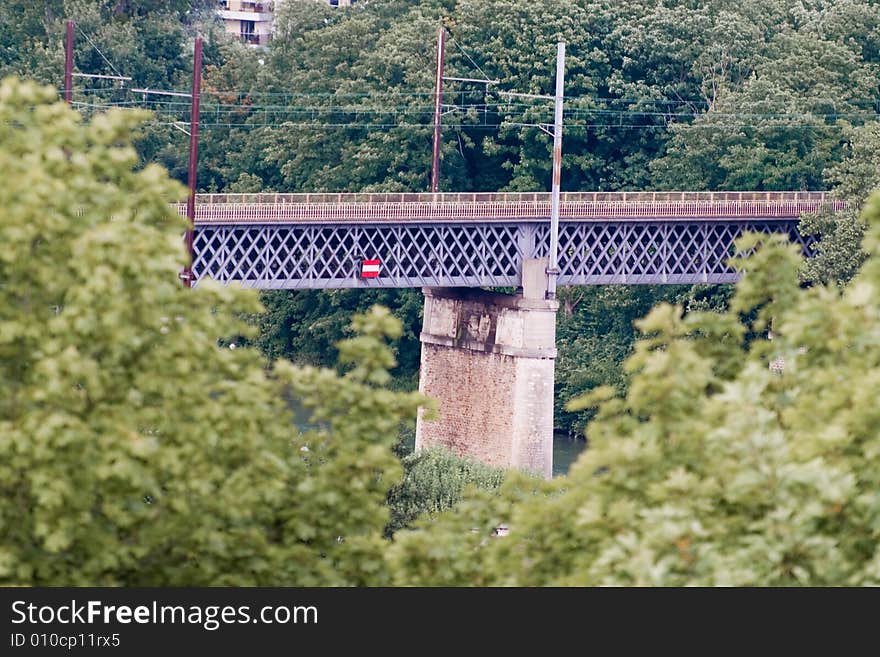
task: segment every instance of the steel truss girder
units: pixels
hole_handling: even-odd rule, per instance
[[[197,281],[207,276],[224,283],[235,281],[246,287],[277,289],[441,287],[514,287],[520,285],[523,258],[546,257],[550,248],[548,223],[470,223],[328,224],[263,224],[198,226],[195,234],[193,272]],[[795,220],[753,219],[749,220],[621,221],[560,222],[558,285],[717,283],[735,282],[737,275],[725,262],[733,253],[733,241],[745,231],[782,232],[809,252],[810,243],[797,233]],[[373,258],[382,261],[379,278],[360,278],[362,260]]]

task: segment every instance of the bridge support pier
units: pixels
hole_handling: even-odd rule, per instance
[[[495,466],[523,469],[547,478],[552,476],[553,416],[556,302],[543,299],[545,287],[539,284],[544,277],[545,259],[525,264],[523,295],[507,295],[466,288],[424,288],[425,297],[419,390],[438,401],[438,417],[427,421],[420,411],[416,431],[416,450],[441,444],[461,455],[472,457]]]

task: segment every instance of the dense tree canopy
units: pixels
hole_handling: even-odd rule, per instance
[[[392,450],[401,421],[414,419],[420,395],[385,391],[394,358],[382,338],[400,336],[400,323],[379,308],[355,317],[351,327],[358,335],[337,345],[346,374],[279,361],[269,374],[259,353],[228,340],[255,333],[239,317],[260,311],[255,293],[207,283],[186,290],[177,278],[185,255],[180,235],[186,223],[168,205],[184,191],[154,164],[137,171],[130,130],[143,116],[116,110],[84,124],[77,113],[55,99],[53,90],[7,79],[0,87],[0,165],[6,182],[0,189],[0,237],[5,245],[0,262],[0,582],[37,585],[356,584],[383,582],[382,532],[389,518],[384,499],[401,471]],[[310,429],[297,432],[286,399],[294,397]]]
[[[458,190],[547,189],[550,175],[550,137],[535,125],[552,120],[552,106],[546,101],[505,96],[499,92],[551,93],[553,86],[555,43],[567,43],[564,187],[568,189],[636,189],[654,186],[694,189],[817,189],[834,182],[824,172],[844,157],[851,127],[874,122],[880,48],[880,7],[865,0],[794,2],[790,0],[691,3],[682,1],[609,3],[585,0],[536,3],[525,0],[375,0],[341,11],[310,0],[292,0],[279,5],[275,37],[268,52],[232,43],[210,16],[211,3],[177,1],[160,3],[59,0],[36,7],[31,3],[3,3],[0,73],[16,72],[60,85],[63,18],[78,21],[76,68],[84,72],[108,74],[110,66],[134,77],[135,87],[187,88],[190,66],[188,41],[197,29],[207,38],[201,186],[224,190],[236,184],[280,191],[424,190],[429,176],[435,32],[442,23],[448,30],[447,75],[497,80],[494,86],[450,81],[445,84],[444,188]],[[185,109],[153,99],[146,103],[163,118],[185,119]],[[139,96],[117,89],[115,95],[97,95],[103,103],[145,104]],[[186,153],[182,137],[168,145],[163,157]],[[153,144],[150,160],[161,150]]]

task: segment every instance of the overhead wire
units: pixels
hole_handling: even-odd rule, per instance
[[[212,106],[230,107],[246,109],[327,109],[350,108],[354,111],[366,111],[365,106],[352,104],[324,104],[302,105],[256,103],[249,100],[251,96],[260,95],[243,92],[220,91],[202,91],[203,102]],[[681,101],[648,100],[582,96],[566,98],[566,115],[577,112],[585,112],[630,115],[667,115],[674,112],[642,109],[611,109],[595,105],[628,102],[632,105],[657,104],[687,104]],[[359,98],[370,99],[375,104],[381,103],[386,108],[385,97],[423,97],[429,94],[420,93],[388,93],[362,92],[355,94],[270,94],[277,97],[302,98]],[[466,104],[456,103],[443,103],[447,106],[485,106],[503,108],[539,108],[541,103],[517,102],[506,100]],[[762,117],[789,116],[793,112],[734,112],[712,111],[712,116],[724,116],[728,115]],[[853,112],[816,112],[805,110],[800,113],[829,118],[843,118],[849,116],[861,116]],[[880,99],[846,99],[845,104],[852,106],[877,106]],[[147,100],[144,92],[144,103],[189,106],[189,102],[154,98]],[[234,94],[247,98],[248,102],[235,103],[229,102],[212,103],[208,98],[223,98]],[[76,90],[83,95],[107,93],[111,90],[106,88],[89,88]],[[463,97],[482,98],[484,92],[458,91],[454,94]],[[841,102],[836,99],[818,99],[813,101],[814,107]],[[679,116],[702,116],[710,112],[676,112]],[[126,88],[112,90],[112,92],[139,93]],[[583,108],[577,105],[590,105]]]
[[[283,127],[307,130],[426,130],[433,127],[433,106],[418,103],[434,93],[417,91],[395,92],[318,93],[256,92],[210,90],[203,91],[202,118],[200,125],[206,129],[271,129]],[[756,120],[778,122],[773,127],[816,129],[822,121],[849,120],[863,121],[880,120],[879,113],[850,111],[832,112],[762,112],[680,111],[690,101],[657,99],[633,99],[630,108],[615,109],[624,99],[593,96],[568,97],[564,115],[566,131],[667,130],[675,126],[716,130],[754,128]],[[446,128],[488,131],[546,127],[547,123],[535,121],[544,112],[548,117],[551,109],[544,103],[526,100],[488,100],[484,91],[452,91],[461,103],[444,103],[444,113],[476,118],[472,121],[444,122]],[[94,102],[75,101],[73,106],[92,111],[102,111],[113,107],[124,108],[142,107],[154,111],[153,125],[179,126],[188,124],[189,101],[153,96],[124,89],[84,89],[83,93],[93,95]],[[861,102],[877,107],[877,101],[868,99],[846,100],[849,109]],[[118,96],[100,100],[99,94]],[[119,72],[105,57],[109,67]],[[481,74],[486,74],[472,61]]]
[[[807,112],[665,112],[638,110],[615,110],[599,108],[570,108],[565,110],[565,117],[600,116],[662,118],[667,119],[721,118],[824,120],[853,119],[879,119],[880,114],[873,112],[835,112],[829,113]],[[217,103],[204,103],[203,114],[236,114],[247,113],[254,115],[263,113],[282,114],[325,113],[356,114],[388,114],[395,113],[418,114],[431,114],[434,108],[429,105],[386,105],[381,107],[358,105],[264,105]],[[170,100],[150,99],[145,101],[127,100],[116,100],[103,103],[76,103],[85,106],[100,108],[145,106],[156,111],[183,111],[189,108],[189,102]],[[447,110],[464,113],[472,110],[478,112],[509,113],[513,110],[528,110],[534,107],[525,103],[479,103],[460,105],[445,105]]]
[[[116,75],[121,77],[125,77],[112,63],[104,54],[92,40],[87,33],[86,33],[77,25],[77,30],[84,36],[89,43],[107,64]]]
[[[454,38],[450,38],[450,42],[451,40],[459,50],[469,61],[473,66],[483,77],[486,81],[490,80],[489,76],[483,71],[463,48]]]

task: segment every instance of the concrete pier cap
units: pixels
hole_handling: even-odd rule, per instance
[[[553,397],[555,356],[555,321],[558,302],[544,299],[540,283],[543,269],[535,265],[532,282],[523,274],[523,295],[510,295],[469,288],[422,288],[425,297],[419,391],[439,402],[436,420],[425,420],[420,411],[416,431],[416,450],[441,445],[455,452],[499,467],[523,469],[547,478],[552,477]]]

